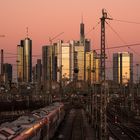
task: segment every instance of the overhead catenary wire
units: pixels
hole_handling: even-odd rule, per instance
[[[140,43],[133,43],[131,44],[120,45],[118,46],[109,47],[105,48],[109,50],[110,49],[126,48],[130,47],[129,48],[132,46],[140,46]],[[5,52],[4,54],[11,55],[19,56],[17,55],[19,54],[14,53]],[[32,55],[32,57],[42,57],[42,55],[40,54],[34,54],[36,55]],[[56,53],[56,55],[59,54],[69,54],[67,53]],[[93,49],[93,51],[98,51],[101,49]],[[80,52],[85,52],[83,51],[77,51]],[[76,52],[71,52],[74,53]],[[49,57],[49,56],[48,55],[48,57]]]
[[[117,33],[113,27],[108,23],[106,21],[107,24],[110,28],[117,36],[124,44],[127,44],[127,42],[123,39],[122,38],[119,34],[120,33]],[[129,49],[137,55],[140,56],[140,54],[138,53],[133,49],[129,46],[127,46],[128,48]]]
[[[93,28],[89,30],[85,35],[86,36],[92,31],[96,29],[96,28],[100,23],[102,21],[97,22],[97,24],[93,27],[91,27]]]
[[[124,38],[123,40],[122,37],[118,34],[120,33],[117,33],[113,27],[107,22],[106,22],[108,26],[117,36],[124,44],[127,44],[125,40],[124,42]]]
[[[115,21],[126,23],[132,24],[136,24],[140,25],[140,22],[130,21],[125,20],[113,19]]]

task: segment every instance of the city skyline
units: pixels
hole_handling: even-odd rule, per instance
[[[91,49],[100,49],[100,24],[94,30],[89,33],[88,32],[100,21],[101,13],[102,8],[105,8],[109,14],[109,18],[111,15],[114,20],[108,22],[115,30],[120,35],[122,39],[120,39],[112,32],[110,28],[106,24],[107,30],[106,28],[107,40],[107,47],[122,45],[126,44],[139,43],[139,35],[140,37],[139,28],[139,24],[134,24],[123,22],[119,22],[114,19],[129,21],[139,22],[140,17],[137,11],[138,11],[140,2],[137,0],[134,2],[124,0],[123,2],[120,0],[113,2],[108,1],[110,0],[104,1],[94,2],[91,0],[85,0],[81,1],[79,0],[73,1],[75,0],[68,1],[60,0],[59,2],[54,0],[50,1],[41,0],[33,1],[34,0],[26,1],[20,1],[15,0],[11,1],[6,0],[1,2],[1,35],[5,35],[5,37],[0,39],[0,43],[1,49],[3,48],[5,53],[10,52],[14,52],[14,54],[17,54],[17,46],[20,39],[24,39],[26,36],[26,27],[30,28],[29,29],[29,36],[33,41],[33,55],[40,55],[32,60],[35,65],[36,59],[41,58],[41,46],[44,45],[49,44],[49,37],[52,38],[60,32],[64,32],[64,34],[52,41],[56,43],[58,39],[67,40],[79,40],[79,24],[81,21],[82,14],[83,16],[83,21],[85,25],[85,34],[88,33],[85,37],[91,39]],[[9,63],[16,64],[16,57],[12,55],[5,54],[5,63]],[[127,48],[118,49],[107,51],[107,55],[112,57],[111,53],[121,51],[129,51],[133,53],[131,49]],[[134,54],[134,64],[138,63],[139,53],[139,46],[134,46],[133,48],[137,53]],[[109,60],[112,61],[112,59],[108,57]]]

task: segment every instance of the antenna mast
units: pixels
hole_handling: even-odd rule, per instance
[[[28,39],[28,27],[26,27],[26,36]]]

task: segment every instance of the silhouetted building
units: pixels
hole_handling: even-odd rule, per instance
[[[23,81],[24,73],[23,74],[24,68],[24,60],[23,49],[23,45],[21,44],[22,45],[18,45],[17,48],[18,52],[17,65],[17,76],[18,80],[17,78],[18,82],[22,82]]]
[[[41,82],[42,70],[42,68],[41,59],[37,59],[36,70],[36,80],[37,82]]]
[[[4,58],[4,54],[2,53],[4,53],[2,48],[1,50],[1,75],[3,75],[3,68]]]
[[[42,49],[42,80],[44,81],[48,80],[52,80],[52,47],[48,45],[49,46],[43,46]]]
[[[12,65],[7,63],[3,64],[3,66],[4,80],[5,82],[10,81],[12,81]]]
[[[85,32],[84,27],[83,18],[80,24],[80,42],[83,46],[84,45],[85,37]]]
[[[129,82],[133,82],[133,54],[128,52],[120,52],[113,54],[113,79],[116,83],[123,84],[127,84]]]
[[[85,52],[89,52],[90,50],[90,40],[86,39],[85,36],[85,26],[83,22],[83,18],[80,24],[80,41],[78,41],[79,43],[74,45],[79,46],[84,46],[85,50]]]

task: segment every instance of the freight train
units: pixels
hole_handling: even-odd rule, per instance
[[[51,105],[44,108],[39,109],[32,112],[26,115],[20,117],[16,120],[12,122],[8,122],[1,124],[0,129],[0,140],[50,140],[54,135],[59,125],[62,121],[63,120],[65,115],[64,104],[60,103],[55,103]]]

